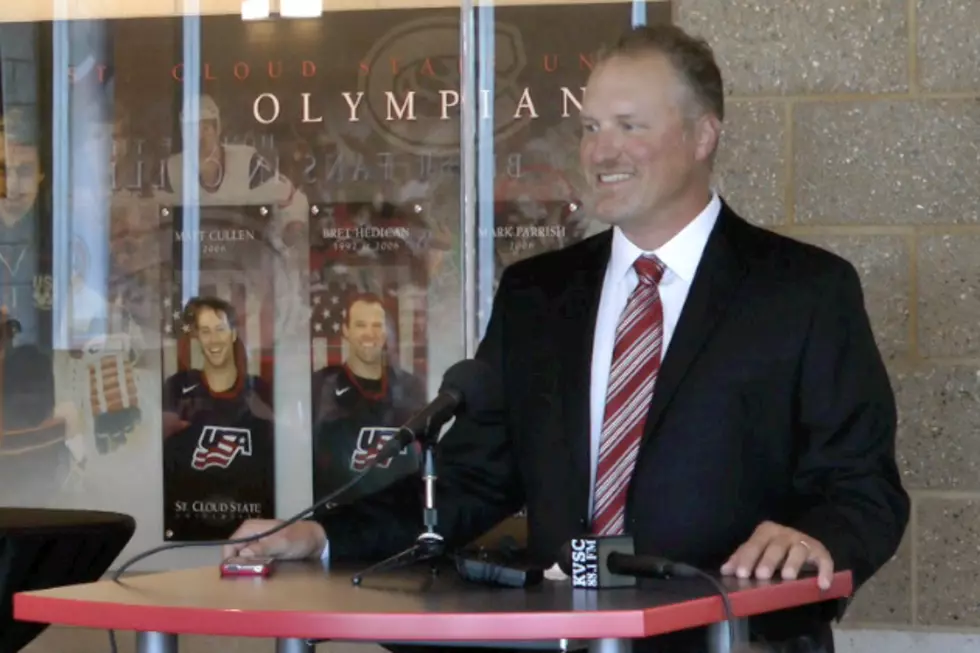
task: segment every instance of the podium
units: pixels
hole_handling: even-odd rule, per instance
[[[18,594],[13,598],[15,619],[80,627],[137,632],[137,653],[178,653],[178,634],[275,638],[277,653],[310,653],[317,641],[473,646],[492,644],[502,648],[588,649],[590,653],[629,653],[632,640],[708,625],[710,652],[729,653],[729,626],[743,642],[747,639],[746,617],[848,596],[853,589],[850,572],[837,573],[830,589],[821,592],[814,577],[791,581],[764,581],[724,578],[737,623],[727,624],[722,600],[710,583],[693,579],[656,581],[641,589],[573,590],[568,582],[548,581],[529,589],[491,588],[464,583],[449,569],[435,577],[417,568],[367,577],[361,586],[351,585],[352,568],[327,569],[317,562],[281,562],[269,578],[220,578],[218,566],[127,577],[118,582],[107,581]]]

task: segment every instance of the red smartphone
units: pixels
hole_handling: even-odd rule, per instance
[[[233,557],[222,562],[220,570],[222,577],[267,577],[272,573],[276,558],[268,557],[247,558]]]

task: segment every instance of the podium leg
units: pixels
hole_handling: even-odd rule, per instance
[[[157,632],[137,632],[136,637],[136,653],[178,653],[178,640],[177,635]]]
[[[737,619],[732,622],[724,621],[711,624],[708,628],[708,653],[736,653],[749,643],[749,625],[747,619]],[[731,627],[732,633],[728,633]]]
[[[632,653],[632,640],[619,638],[606,638],[604,639],[589,640],[588,645],[588,653]]]
[[[276,653],[312,653],[315,649],[315,644],[306,639],[294,638],[276,639]]]

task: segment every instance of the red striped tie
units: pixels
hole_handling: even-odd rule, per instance
[[[663,337],[663,311],[658,286],[665,269],[660,260],[650,254],[639,258],[634,264],[639,280],[621,316],[617,330],[608,384],[606,405],[596,477],[593,518],[593,533],[600,535],[615,535],[623,533],[627,490],[633,470],[660,363]]]

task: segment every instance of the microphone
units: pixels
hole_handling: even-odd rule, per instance
[[[466,411],[468,417],[476,421],[486,421],[498,415],[502,410],[503,401],[502,384],[488,364],[476,359],[467,359],[452,365],[445,373],[437,397],[424,408],[409,419],[399,430],[396,436],[379,451],[376,460],[382,462],[399,454],[401,450],[414,442],[425,444],[441,429],[443,425],[462,410]]]
[[[526,553],[511,536],[504,536],[494,550],[483,547],[474,550],[464,550],[455,555],[457,572],[463,580],[480,584],[502,587],[527,588],[540,584],[544,579],[544,569],[527,558]]]
[[[662,579],[676,577],[689,578],[701,576],[703,572],[691,566],[656,556],[635,554],[632,536],[594,536],[572,540],[563,547],[559,565],[571,579],[572,588],[601,589],[637,586],[639,578],[655,578]]]
[[[563,572],[570,577],[572,588],[596,589],[636,587],[639,578],[669,579],[674,578],[701,579],[711,584],[722,600],[726,620],[729,625],[728,631],[729,651],[735,650],[734,614],[728,592],[720,580],[694,566],[651,555],[638,555],[634,553],[634,545],[632,536],[587,536],[572,540],[563,546],[559,558],[559,565]]]
[[[399,566],[409,562],[419,562],[443,556],[445,549],[445,538],[437,532],[438,518],[436,505],[437,479],[434,451],[439,429],[457,413],[465,409],[468,418],[478,422],[500,417],[503,407],[502,386],[489,365],[475,358],[454,364],[446,372],[437,397],[402,426],[394,437],[381,448],[374,460],[378,465],[398,454],[407,445],[416,442],[422,445],[423,517],[424,532],[420,533],[414,546],[368,568],[352,577],[354,585],[360,585],[364,575]]]

